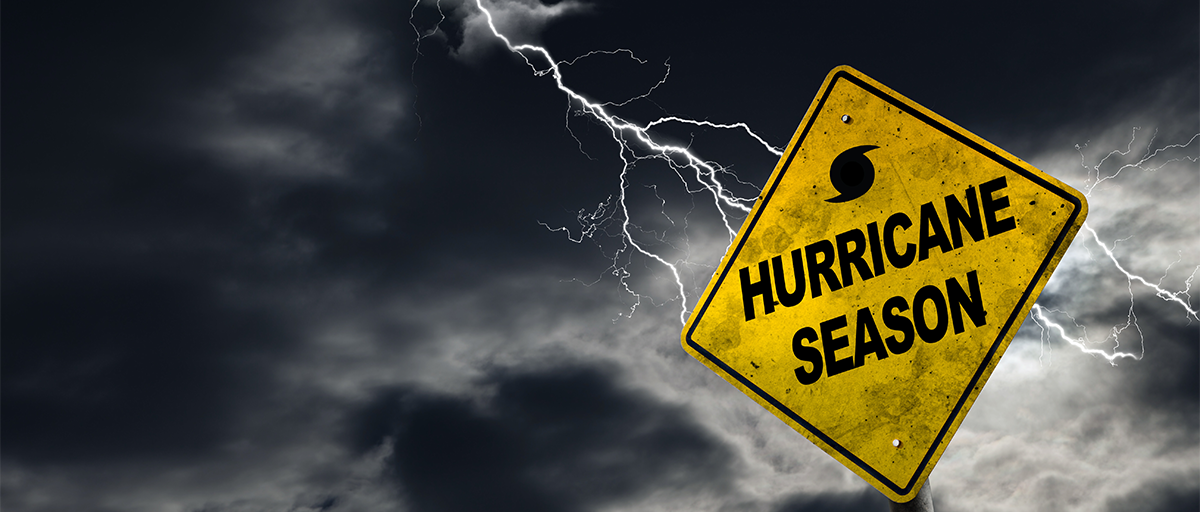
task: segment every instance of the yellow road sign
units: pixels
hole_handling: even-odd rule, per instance
[[[682,333],[684,349],[898,503],[911,499],[924,483],[1085,218],[1088,206],[1081,193],[851,68],[839,66],[830,73]]]

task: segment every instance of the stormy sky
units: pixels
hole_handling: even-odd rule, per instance
[[[736,228],[745,214],[722,208],[663,160],[638,159],[622,180],[623,156],[610,131],[492,35],[474,2],[299,1],[291,2],[31,2],[7,5],[3,22],[3,171],[0,192],[0,506],[11,511],[511,511],[688,510],[761,512],[887,510],[884,496],[692,358],[680,348],[681,312],[690,311],[730,240],[721,214]],[[929,479],[938,511],[1194,511],[1200,508],[1200,324],[1195,316],[1200,245],[1200,5],[1180,1],[968,4],[960,2],[764,3],[512,0],[486,2],[512,42],[544,45],[563,64],[564,86],[640,125],[668,116],[747,125],[770,146],[786,145],[829,69],[846,63],[1088,194],[1091,216],[1038,302],[1077,346],[1027,320]],[[778,158],[745,132],[667,122],[653,131],[656,142],[682,145],[723,169],[718,178],[740,197],[754,197]],[[683,287],[664,264],[634,249],[633,242],[677,266]]]

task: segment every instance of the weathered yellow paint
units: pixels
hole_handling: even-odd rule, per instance
[[[910,500],[922,486],[1088,213],[1085,198],[1077,191],[853,69],[842,66],[830,73],[685,328],[682,343],[687,351],[896,502]],[[976,242],[964,228],[961,247],[945,251],[933,246],[927,258],[899,269],[884,254],[883,273],[867,279],[851,264],[853,284],[832,292],[824,278],[822,294],[814,298],[805,266],[806,290],[799,304],[789,307],[779,304],[768,315],[761,296],[753,296],[754,318],[747,321],[740,270],[747,267],[752,284],[760,276],[759,263],[780,255],[788,289],[794,289],[791,251],[828,239],[837,249],[836,235],[858,228],[865,234],[873,221],[881,234],[890,215],[905,212],[913,226],[896,230],[896,246],[919,243],[922,205],[930,202],[947,226],[946,195],[967,206],[968,187],[982,202],[981,184],[1004,177],[1006,186],[991,193],[1009,200],[1005,209],[992,202],[997,224]],[[849,347],[832,351],[837,360],[856,354],[858,312],[866,307],[883,338],[904,335],[884,325],[881,309],[888,298],[901,297],[911,306],[920,288],[934,284],[946,298],[951,278],[969,294],[969,273],[974,271],[985,316],[980,326],[962,312],[963,332],[957,334],[950,318],[944,338],[932,343],[916,339],[907,351],[865,354],[862,365],[830,377],[827,366],[814,383],[801,384],[795,369],[814,370],[815,364],[801,360],[793,350],[793,336],[807,326],[822,338],[822,322],[845,315],[847,326],[824,338],[847,336]],[[862,197],[839,203],[826,201],[839,195],[830,179],[830,164],[842,151],[864,145],[879,146],[864,153],[874,165],[874,183]],[[937,322],[936,299],[924,303],[925,325]],[[874,271],[874,249],[868,246],[862,259]],[[844,277],[838,260],[831,267],[840,281]],[[912,307],[907,312],[891,311],[915,322]],[[825,353],[823,341],[806,344]],[[1005,218],[1014,219],[1010,230],[1001,229]],[[864,326],[863,340],[870,341],[870,329]]]

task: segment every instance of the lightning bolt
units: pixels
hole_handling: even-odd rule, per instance
[[[665,142],[653,136],[653,128],[674,124],[742,132],[772,155],[782,156],[782,149],[771,144],[744,123],[719,123],[667,115],[641,125],[616,115],[612,110],[646,98],[668,79],[670,64],[661,79],[644,93],[619,102],[604,102],[591,99],[564,84],[563,70],[583,59],[600,54],[625,55],[642,65],[646,62],[627,49],[592,51],[569,60],[556,60],[544,46],[514,42],[497,28],[496,21],[484,0],[474,0],[474,6],[485,18],[489,32],[511,52],[521,57],[536,77],[550,77],[567,100],[568,112],[587,117],[605,127],[617,147],[622,166],[618,176],[618,192],[591,208],[577,211],[578,235],[567,227],[538,223],[550,231],[564,233],[570,242],[581,243],[588,239],[605,251],[603,241],[617,240],[617,248],[605,254],[613,263],[604,271],[616,277],[622,289],[635,299],[624,317],[632,316],[643,299],[652,300],[631,285],[630,255],[643,255],[670,272],[677,295],[668,299],[680,301],[679,321],[686,323],[689,297],[683,271],[695,267],[716,269],[711,265],[691,261],[689,243],[668,240],[665,234],[644,228],[632,220],[629,194],[632,174],[638,162],[655,161],[667,164],[687,194],[706,196],[710,207],[717,212],[730,244],[736,235],[741,221],[749,212],[758,195],[742,197],[731,191],[731,185],[760,192],[756,185],[740,180],[731,167],[700,158],[690,147]],[[1107,244],[1087,222],[1082,226],[1114,269],[1126,278],[1130,302],[1125,321],[1112,326],[1104,339],[1093,341],[1071,313],[1034,304],[1029,315],[1040,329],[1044,354],[1053,337],[1088,354],[1103,358],[1113,365],[1120,359],[1140,360],[1145,352],[1143,332],[1137,322],[1134,293],[1135,287],[1152,289],[1156,297],[1182,308],[1188,321],[1197,319],[1197,310],[1191,303],[1190,286],[1200,268],[1196,266],[1178,291],[1163,286],[1166,273],[1156,283],[1129,270],[1113,251],[1120,239]],[[1172,150],[1188,149],[1200,137],[1199,133],[1185,143],[1153,148],[1157,133],[1146,146],[1146,152],[1136,161],[1113,168],[1107,163],[1131,155],[1139,128],[1135,128],[1126,150],[1113,150],[1092,166],[1087,165],[1082,146],[1075,145],[1088,176],[1083,185],[1085,195],[1090,198],[1097,187],[1125,172],[1157,172],[1173,162],[1198,162],[1195,156],[1168,157]],[[1139,351],[1123,351],[1121,336],[1131,331],[1137,333]],[[661,202],[660,214],[676,227],[676,221],[667,213],[666,202],[659,194],[658,185],[647,185]],[[667,252],[652,249],[659,245],[683,253],[682,257],[670,257]],[[418,43],[438,30],[422,32],[414,25]],[[1067,317],[1075,329],[1069,329],[1051,317]],[[438,0],[439,24],[446,19]],[[575,137],[581,151],[588,157],[579,138]],[[1074,337],[1067,332],[1072,330],[1083,333]],[[418,0],[411,11],[415,17]],[[566,127],[573,137],[568,119]],[[1112,344],[1110,349],[1096,348]]]
[[[410,11],[409,23],[417,37],[416,38],[414,48],[416,55],[412,63],[410,71],[410,81],[413,85],[413,91],[417,90],[415,79],[417,62],[422,55],[421,48],[421,43],[427,38],[437,34],[440,29],[441,23],[445,21],[446,17],[441,9],[441,0],[435,0],[435,5],[437,9],[440,19],[436,21],[430,29],[424,31],[419,28],[416,23],[417,8],[421,2],[418,0],[413,5]],[[415,107],[413,111],[418,123],[419,128],[423,126],[423,121]],[[418,96],[414,91],[412,103],[414,107],[418,100]]]
[[[726,185],[726,180],[758,190],[755,186],[740,180],[727,166],[703,159],[686,146],[665,142],[651,134],[653,128],[672,123],[717,129],[742,131],[773,155],[781,155],[783,150],[770,144],[744,123],[718,123],[672,116],[662,117],[641,125],[617,115],[610,110],[645,98],[666,81],[669,71],[645,93],[620,102],[603,102],[590,99],[564,84],[563,70],[580,60],[598,54],[625,54],[639,63],[646,63],[627,49],[590,52],[570,60],[556,60],[546,48],[538,45],[514,42],[498,29],[492,12],[482,0],[475,0],[474,5],[483,14],[491,34],[525,62],[536,76],[548,76],[565,96],[570,110],[586,116],[603,126],[617,145],[622,167],[618,176],[619,191],[592,210],[578,212],[579,234],[574,236],[569,228],[539,223],[551,231],[566,233],[569,241],[580,243],[587,239],[599,242],[607,238],[616,238],[619,247],[609,256],[613,264],[605,271],[617,277],[622,289],[634,298],[634,303],[623,316],[632,316],[645,297],[630,284],[629,253],[634,252],[648,258],[670,272],[677,295],[669,299],[680,301],[679,321],[686,323],[688,294],[681,268],[693,264],[688,258],[688,248],[671,243],[663,234],[644,229],[632,220],[628,193],[631,185],[630,175],[637,163],[650,160],[666,163],[689,194],[702,194],[707,196],[714,211],[718,213],[729,241],[736,236],[741,219],[749,213],[758,196],[742,197],[737,195]],[[670,257],[664,252],[653,250],[651,246],[662,245],[685,252],[683,257]],[[675,222],[666,212],[665,200],[658,196],[663,206],[662,214],[675,226]],[[417,29],[418,42],[429,35]]]
[[[1135,287],[1148,288],[1157,297],[1182,309],[1188,322],[1199,320],[1196,309],[1191,303],[1190,287],[1200,267],[1196,266],[1183,282],[1183,289],[1172,291],[1162,286],[1171,267],[1182,260],[1182,254],[1163,271],[1163,276],[1154,282],[1129,270],[1115,254],[1116,245],[1129,239],[1116,239],[1110,244],[1106,244],[1095,229],[1085,221],[1082,227],[1101,250],[1108,263],[1126,279],[1129,302],[1124,321],[1111,326],[1102,340],[1092,340],[1085,329],[1069,312],[1034,304],[1029,315],[1041,329],[1042,355],[1046,356],[1046,350],[1053,336],[1087,354],[1103,358],[1114,366],[1121,359],[1141,360],[1145,352],[1144,333],[1138,324],[1136,312]],[[1122,164],[1114,169],[1104,167],[1113,157],[1127,157],[1132,153],[1140,127],[1135,127],[1124,150],[1111,150],[1094,165],[1089,166],[1083,151],[1087,144],[1074,146],[1080,157],[1080,165],[1088,172],[1083,189],[1089,200],[1098,186],[1128,171],[1157,172],[1170,164],[1178,162],[1196,163],[1198,158],[1187,155],[1166,158],[1170,151],[1186,149],[1200,138],[1200,134],[1193,135],[1186,143],[1165,145],[1158,148],[1154,147],[1157,131],[1146,144],[1145,153],[1134,162]],[[1131,330],[1137,334],[1137,352],[1121,350],[1121,335]],[[1071,336],[1063,325],[1051,319],[1050,314],[1062,315],[1071,321],[1079,335]],[[1110,351],[1093,347],[1111,345]]]

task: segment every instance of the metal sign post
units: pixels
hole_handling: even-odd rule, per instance
[[[889,512],[934,512],[932,493],[927,479],[925,483],[912,500],[907,502],[902,503],[890,501]]]

